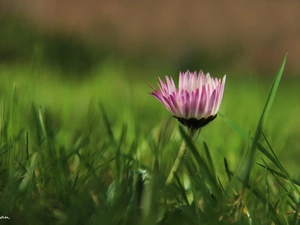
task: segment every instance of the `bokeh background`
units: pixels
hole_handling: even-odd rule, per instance
[[[148,94],[150,90],[149,84],[156,86],[157,76],[171,75],[177,81],[179,71],[197,71],[201,69],[217,77],[227,74],[227,81],[222,105],[220,111],[251,134],[254,133],[273,79],[286,53],[288,57],[283,77],[265,131],[268,137],[280,151],[280,157],[288,162],[299,157],[300,148],[298,118],[300,111],[299,71],[300,43],[300,2],[267,1],[243,2],[212,2],[172,1],[172,3],[147,1],[124,1],[66,0],[62,1],[54,0],[0,0],[0,94],[9,103],[18,96],[20,115],[20,128],[29,116],[32,103],[47,109],[54,113],[54,123],[60,124],[61,141],[70,140],[74,129],[81,129],[85,122],[83,118],[99,120],[95,109],[100,101],[109,113],[109,119],[115,124],[128,124],[128,137],[133,139],[142,132],[147,136],[149,132],[159,129],[170,116],[163,106]],[[213,148],[218,149],[219,165],[223,168],[223,155],[235,162],[236,152],[245,147],[240,137],[223,120],[219,119],[201,133]],[[295,169],[297,164],[286,163]],[[235,149],[229,157],[228,149]],[[225,139],[228,146],[222,149]]]
[[[130,213],[143,212],[148,224],[157,219],[159,208],[155,202],[172,203],[176,199],[174,207],[189,192],[198,195],[192,205],[200,205],[201,210],[183,205],[182,211],[174,210],[174,215],[185,214],[190,217],[196,213],[206,222],[211,218],[229,220],[233,217],[239,217],[249,209],[253,221],[270,221],[264,217],[282,218],[282,225],[294,219],[293,225],[297,223],[297,195],[290,183],[283,180],[281,189],[277,179],[256,163],[267,164],[269,168],[286,173],[281,167],[272,163],[264,153],[257,150],[249,184],[243,183],[252,190],[238,194],[240,189],[228,183],[229,173],[225,172],[224,163],[226,157],[230,171],[236,171],[235,177],[246,181],[244,173],[247,169],[251,141],[243,139],[244,134],[254,137],[273,80],[287,51],[288,53],[285,69],[269,115],[263,129],[266,139],[261,136],[259,142],[270,155],[273,150],[287,172],[294,180],[299,181],[300,135],[299,117],[300,111],[300,25],[300,1],[168,1],[159,1],[43,0],[0,0],[0,213],[11,218],[10,224],[21,220],[26,224],[90,224],[99,222],[110,224],[128,217],[128,224],[146,224],[130,221]],[[183,139],[178,128],[179,124],[157,100],[148,94],[151,90],[149,84],[155,87],[159,76],[170,75],[177,83],[179,71],[188,70],[210,72],[212,76],[221,78],[226,74],[226,85],[220,111],[244,132],[237,132],[220,116],[202,130],[195,141],[195,145],[210,167],[216,170],[208,176],[197,168],[200,161],[190,153],[184,163],[183,171],[178,173],[187,183],[188,190],[174,188],[172,192],[157,192],[163,185]],[[155,174],[146,195],[147,207],[135,204],[133,189],[138,189],[139,178],[134,178],[140,168],[145,168]],[[234,196],[212,203],[212,194],[203,185],[208,177],[208,188],[212,177],[219,178],[224,188],[233,189]],[[261,202],[254,201],[252,193],[257,192]],[[170,224],[181,221],[171,215]],[[171,198],[175,190],[182,190]]]
[[[66,73],[71,71],[71,74],[81,77],[88,74],[85,70],[90,69],[110,57],[120,59],[137,66],[154,65],[169,65],[176,70],[198,70],[202,68],[206,70],[218,70],[239,72],[241,76],[249,70],[255,74],[261,76],[274,75],[285,53],[290,53],[286,69],[288,76],[297,76],[299,69],[300,47],[300,29],[299,25],[300,17],[300,3],[296,1],[289,2],[277,1],[259,1],[243,3],[235,2],[205,2],[183,1],[162,2],[144,1],[97,1],[93,0],[81,1],[66,0],[62,1],[54,0],[46,0],[42,1],[34,0],[0,0],[0,63],[32,62],[36,56],[45,63],[62,68]]]

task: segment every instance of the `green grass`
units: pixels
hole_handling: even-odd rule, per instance
[[[147,93],[151,90],[148,84],[155,85],[160,71],[138,69],[114,62],[106,62],[85,79],[73,80],[61,76],[62,72],[43,66],[28,67],[24,66],[0,66],[0,216],[8,216],[11,220],[1,220],[1,224],[53,224],[273,224],[298,224],[299,198],[299,190],[300,179],[298,170],[299,129],[297,118],[300,112],[298,84],[299,80],[288,80],[279,70],[271,90],[272,80],[263,79],[258,76],[232,76],[228,73],[224,97],[219,115],[216,120],[203,129],[197,140],[190,140],[185,131],[168,113],[160,103]],[[182,141],[186,141],[189,151],[182,166],[171,185],[166,186],[165,182]],[[170,71],[168,75],[178,77],[178,72]],[[224,74],[211,74],[220,77]]]

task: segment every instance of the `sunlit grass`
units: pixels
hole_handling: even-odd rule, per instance
[[[44,67],[1,67],[0,74],[0,214],[9,216],[11,224],[17,224],[20,219],[27,224],[157,224],[159,220],[164,224],[252,224],[290,224],[298,224],[297,215],[291,211],[298,210],[298,195],[294,190],[292,178],[298,181],[299,136],[300,132],[297,120],[300,110],[298,85],[300,80],[288,80],[283,76],[267,119],[263,128],[266,139],[260,134],[256,141],[269,151],[271,147],[288,174],[291,182],[274,175],[265,168],[269,166],[283,176],[287,175],[271,163],[266,156],[257,150],[253,157],[253,168],[250,172],[249,182],[240,183],[240,172],[236,171],[245,153],[251,149],[251,141],[247,141],[237,132],[219,115],[216,120],[203,129],[195,143],[190,141],[183,130],[178,128],[178,121],[172,118],[160,104],[147,93],[152,89],[147,85],[156,83],[158,74],[153,71],[144,71],[109,62],[102,65],[85,78],[74,80],[62,77],[63,73]],[[227,73],[227,81],[223,101],[220,112],[250,137],[255,137],[258,122],[264,108],[272,80],[260,78],[254,75],[250,77],[234,76]],[[164,186],[165,182],[182,140],[186,140],[190,149],[181,171],[176,175],[174,184],[169,187]],[[149,175],[144,185],[140,169],[148,171]],[[168,75],[176,77],[179,73],[172,71]],[[227,171],[223,161],[225,157],[228,166]],[[220,77],[225,74],[213,74]],[[231,182],[235,175],[236,182]]]

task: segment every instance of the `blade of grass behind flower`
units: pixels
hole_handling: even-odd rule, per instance
[[[300,195],[299,189],[295,186],[295,180],[291,179],[291,176],[289,174],[284,168],[278,158],[273,150],[273,149],[270,144],[263,132],[262,133],[262,134],[270,150],[274,156],[280,167],[279,168],[284,174],[285,175],[287,180],[289,180],[292,185],[299,195]]]
[[[262,157],[262,161],[263,161],[265,165],[259,164],[272,174],[272,175],[275,179],[276,180],[272,182],[276,184],[276,185],[278,192],[276,195],[276,197],[280,198],[276,201],[278,202],[274,204],[274,208],[278,208],[285,209],[288,207],[287,205],[288,203],[290,208],[291,207],[294,211],[296,209],[297,203],[298,202],[295,198],[295,195],[293,194],[293,190],[287,190],[287,189],[284,184],[282,184],[276,175],[276,170],[274,174],[274,170],[270,169],[267,164]],[[290,202],[288,202],[286,198],[288,198],[292,201]],[[281,192],[281,188],[283,189],[284,193]],[[277,206],[280,205],[279,207]]]
[[[254,158],[256,150],[261,133],[262,130],[271,108],[272,104],[273,104],[278,87],[283,73],[287,56],[287,54],[286,54],[276,75],[268,95],[268,97],[263,110],[262,114],[258,123],[254,137],[251,146],[250,151],[246,156],[244,161],[243,159],[241,164],[245,169],[246,167],[245,173],[246,171],[245,175],[242,175],[244,180],[244,182],[243,180],[244,185],[248,183],[249,176],[254,163]]]
[[[38,117],[40,124],[41,130],[45,138],[46,136],[47,138],[47,133],[46,129],[43,115],[41,105],[38,110]]]
[[[122,144],[125,140],[126,138],[127,128],[125,124],[122,128],[122,131],[119,139],[119,143],[117,147],[116,148],[116,160],[117,176],[119,177],[121,173],[121,148]]]
[[[205,156],[209,169],[211,173],[212,174],[216,174],[215,168],[213,163],[211,155],[207,145],[205,141],[203,144]]]
[[[286,175],[281,173],[266,166],[260,163],[258,163],[256,164],[264,168],[265,168],[274,174],[278,175],[280,177],[285,178],[283,179],[289,180],[289,179]],[[291,182],[299,186],[300,186],[300,182],[294,179],[290,178]]]
[[[228,180],[230,183],[232,175],[229,168],[228,163],[226,158],[224,158],[224,161],[225,171],[227,175]]]
[[[189,205],[188,197],[187,197],[185,188],[184,187],[177,174],[178,173],[174,173],[174,177],[178,185],[178,187],[180,194],[184,201],[186,205]]]
[[[261,132],[269,113],[274,100],[284,69],[285,63],[286,62],[287,54],[286,54],[278,71],[276,75],[268,95],[267,101],[266,102],[261,116],[257,126],[256,131],[251,144],[250,151],[245,154],[244,158],[241,162],[239,167],[238,167],[237,171],[240,171],[245,174],[243,174],[239,175],[243,180],[242,182],[244,187],[247,185],[254,162],[254,158],[256,150],[256,149],[259,145],[259,140]],[[231,126],[241,134],[241,136],[245,137],[245,133],[237,126],[233,123],[230,123]],[[268,158],[272,159],[273,162],[278,166],[280,166],[274,157],[269,154],[268,153]],[[220,116],[224,118],[222,115]],[[228,119],[227,122],[228,124]]]
[[[110,139],[114,147],[118,146],[117,145],[115,138],[111,129],[111,126],[106,113],[104,109],[104,106],[100,103],[99,102],[100,111],[101,109],[102,116],[107,132]]]
[[[209,182],[210,186],[213,190],[214,195],[218,195],[220,190],[218,186],[218,182],[217,182],[215,174],[211,174],[211,172],[209,169],[209,168],[202,157],[199,153],[194,144],[193,144],[191,139],[181,126],[179,126],[179,130],[181,135],[186,142],[188,148],[192,153],[194,156],[198,164],[201,171],[200,170],[200,174],[203,176],[204,180],[206,180]]]
[[[272,187],[275,184],[277,190],[276,197],[278,197],[279,198],[274,205],[274,208],[279,208],[285,209],[288,207],[287,204],[293,209],[295,209],[295,204],[296,206],[297,202],[294,195],[293,195],[291,190],[288,191],[284,184],[282,184],[278,178],[275,173],[272,172],[263,158],[261,157],[262,160],[264,164],[258,164],[260,165],[266,169],[266,171],[270,172],[272,176],[273,176],[275,180],[271,183],[273,183]],[[292,202],[292,203],[287,201],[287,196]],[[282,194],[281,187],[284,192]],[[292,204],[293,202],[294,204],[294,205]]]
[[[248,141],[252,141],[254,139],[248,135],[246,131],[245,131],[235,123],[227,117],[221,113],[217,113],[224,119],[225,122],[241,135],[244,139]],[[268,158],[278,167],[280,167],[280,166],[277,161],[273,156],[271,153],[269,153],[267,149],[263,147],[260,143],[257,143],[257,147],[260,152],[261,152]]]
[[[252,191],[248,194],[249,196],[251,192],[260,202],[261,201],[263,204],[267,204],[268,205],[269,215],[275,223],[276,224],[282,224],[278,221],[280,220],[277,218],[276,208],[264,197],[263,192],[262,192],[258,189],[259,188],[255,186],[251,187],[249,183],[244,187]],[[240,177],[236,176],[236,180],[237,180],[242,183],[243,180]],[[233,172],[229,171],[227,172],[233,177],[235,174]]]
[[[121,147],[121,142],[124,136],[124,126],[122,132],[122,133],[120,137],[120,144],[118,145],[111,128],[111,125],[109,121],[103,105],[100,103],[99,102],[99,106],[102,113],[102,117],[108,134],[110,140],[113,147],[116,151],[115,163],[117,171],[117,176],[118,178],[121,174],[121,160],[120,158],[121,152],[120,145]]]
[[[270,186],[268,180],[268,171],[266,167],[263,175],[263,176],[265,191],[265,196],[267,201],[265,202],[264,211],[265,217],[264,215],[265,220],[264,223],[267,224],[268,222],[268,216],[267,216],[269,212],[269,206],[268,201],[269,203],[271,199],[270,196]]]

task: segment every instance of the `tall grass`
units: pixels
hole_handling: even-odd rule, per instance
[[[125,67],[104,66],[95,71],[97,75],[88,80],[73,81],[52,75],[52,71],[41,68],[33,70],[7,67],[1,69],[0,125],[0,215],[10,218],[1,220],[1,223],[14,224],[273,224],[298,224],[299,212],[299,177],[297,168],[299,143],[297,137],[300,132],[295,122],[300,109],[296,102],[298,97],[290,93],[296,93],[296,83],[283,83],[279,85],[285,64],[286,56],[274,80],[269,93],[258,77],[255,83],[237,82],[234,88],[229,75],[219,118],[203,129],[197,140],[191,140],[184,129],[153,99],[148,94],[148,84],[155,82],[157,74],[140,79],[126,78],[129,73]],[[186,141],[189,151],[181,168],[175,175],[173,182],[166,187],[165,183],[182,141]]]

